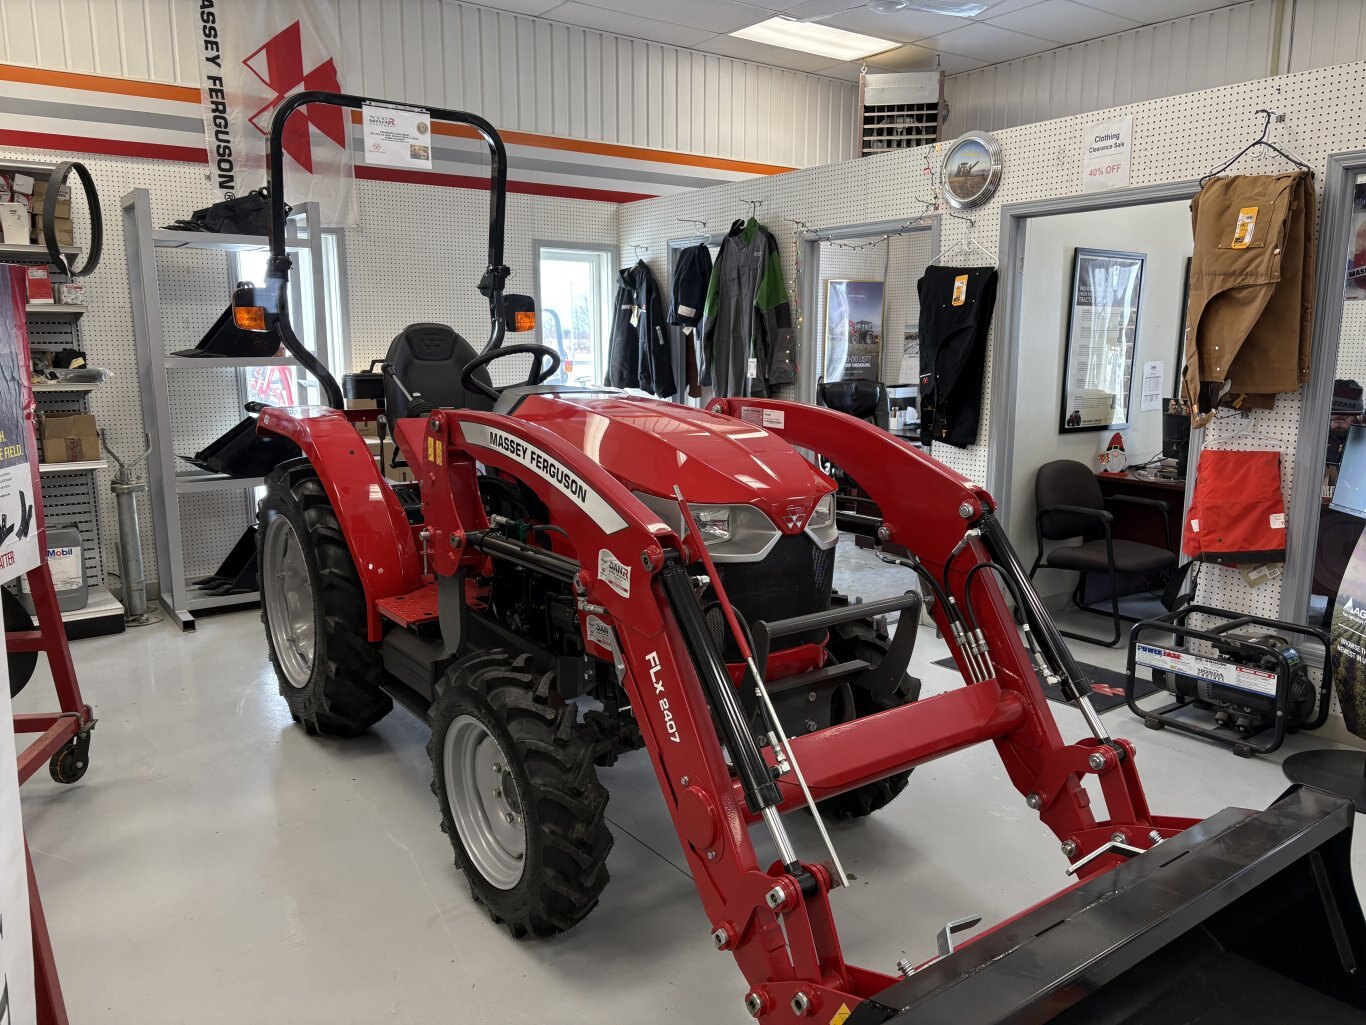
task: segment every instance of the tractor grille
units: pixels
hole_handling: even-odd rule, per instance
[[[822,550],[805,533],[782,536],[764,560],[755,562],[719,564],[717,568],[729,598],[740,617],[749,622],[761,620],[770,622],[828,609],[831,594],[835,549]],[[727,629],[721,609],[714,607],[707,612],[706,620],[714,641],[721,645],[724,657],[730,662],[739,661],[739,652]],[[780,638],[774,642],[774,651],[822,640],[826,631],[819,629]],[[703,595],[704,604],[715,601],[715,591],[709,587]]]

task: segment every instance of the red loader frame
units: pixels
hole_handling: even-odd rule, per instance
[[[897,982],[894,976],[845,963],[828,898],[835,879],[822,863],[760,865],[746,827],[772,809],[794,808],[802,797],[790,775],[771,782],[772,750],[763,752],[764,779],[745,777],[744,739],[725,735],[725,699],[689,626],[687,570],[697,554],[612,476],[559,436],[513,416],[445,409],[395,424],[395,435],[421,483],[426,522],[411,527],[345,412],[311,408],[264,411],[260,427],[292,437],[317,469],[351,544],[372,609],[371,640],[382,636],[376,601],[451,580],[494,557],[518,557],[490,527],[479,502],[476,463],[515,475],[533,490],[572,539],[577,560],[534,548],[541,568],[574,583],[589,652],[618,658],[621,677],[719,947],[731,951],[750,985],[747,1008],[765,1022],[852,1006]],[[991,514],[995,504],[984,490],[869,424],[831,410],[772,400],[734,399],[714,402],[715,411],[762,423],[794,445],[817,451],[864,482],[885,516],[882,542],[908,550],[921,575],[947,581],[931,609],[963,672],[966,687],[795,739],[790,744],[814,796],[820,800],[984,741],[993,741],[1015,786],[1053,832],[1081,877],[1101,872],[1121,860],[1116,843],[1143,850],[1197,821],[1153,816],[1148,810],[1129,742],[1105,736],[1069,655],[1031,608],[1032,590],[1017,595],[1041,642],[1054,641],[1057,647],[1031,659],[998,582],[975,568],[1014,561]],[[1064,744],[1037,679],[1039,663],[1069,686],[1096,734],[1075,744]],[[1111,818],[1097,820],[1081,780],[1097,775]],[[605,648],[586,631],[590,616],[613,629],[615,651]],[[970,610],[973,629],[965,630],[954,608]]]

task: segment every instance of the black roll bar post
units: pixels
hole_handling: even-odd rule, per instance
[[[273,117],[269,139],[267,178],[270,213],[270,258],[267,275],[276,309],[278,332],[286,349],[321,383],[328,406],[343,408],[341,388],[329,370],[297,337],[290,321],[287,304],[287,284],[292,262],[286,248],[286,206],[284,192],[284,167],[283,130],[289,117],[304,106],[317,103],[356,109],[370,103],[404,108],[412,106],[358,95],[305,90],[282,100]],[[491,319],[490,336],[484,353],[500,347],[506,332],[503,292],[510,270],[503,262],[507,173],[506,149],[497,129],[485,119],[469,112],[427,107],[431,119],[467,125],[475,129],[487,143],[491,162],[488,247],[488,264],[477,288],[488,299]]]

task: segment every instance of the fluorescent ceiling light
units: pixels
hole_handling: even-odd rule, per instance
[[[911,11],[921,13],[935,13],[947,16],[967,18],[974,18],[988,8],[986,2],[962,2],[962,0],[869,0],[866,6],[875,13],[890,14],[902,11]]]
[[[901,45],[894,41],[847,31],[826,25],[794,20],[782,17],[775,17],[732,32],[732,36],[789,49],[816,54],[838,60],[855,60],[895,48]]]

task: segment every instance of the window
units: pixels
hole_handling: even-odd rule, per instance
[[[576,385],[602,384],[605,375],[612,297],[612,250],[537,243],[537,297],[539,334],[541,342],[557,351],[564,362],[559,373],[548,382]]]

